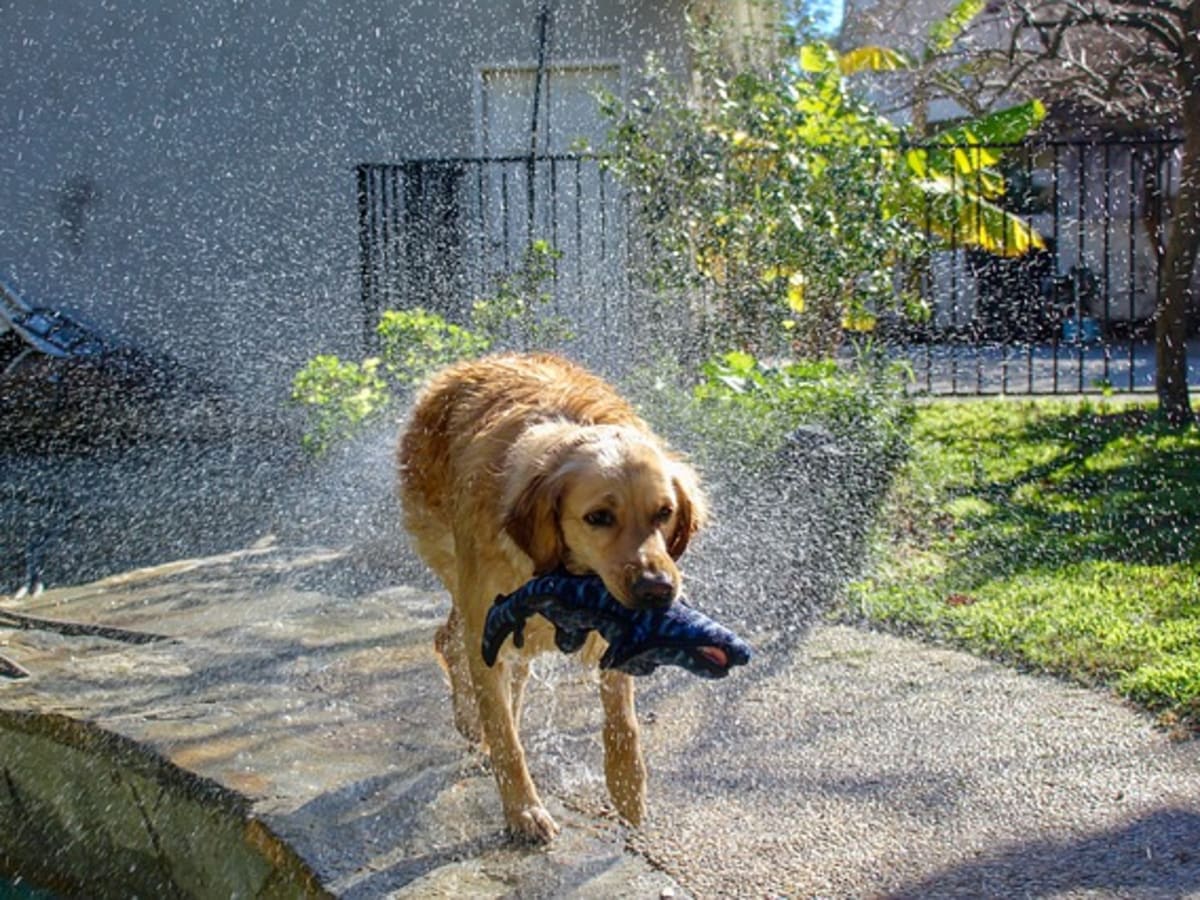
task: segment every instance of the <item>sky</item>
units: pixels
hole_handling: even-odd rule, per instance
[[[843,0],[811,0],[808,7],[815,12],[824,12],[827,19],[826,26],[831,33],[839,28],[842,21],[844,8]]]

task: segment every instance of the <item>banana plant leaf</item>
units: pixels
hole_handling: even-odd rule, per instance
[[[978,248],[1003,257],[1021,256],[1033,250],[1043,250],[1046,246],[1041,236],[1023,219],[1003,209],[980,194],[964,190],[962,185],[945,176],[917,180],[903,198],[906,216],[912,221],[925,224],[928,230],[942,238],[953,246]]]

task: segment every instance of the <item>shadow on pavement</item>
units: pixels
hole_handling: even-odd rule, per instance
[[[886,895],[892,899],[981,896],[1048,896],[1064,892],[1161,898],[1191,896],[1200,889],[1200,812],[1168,808],[1145,815],[1121,827],[1057,841],[1038,841],[1016,845],[941,871]]]

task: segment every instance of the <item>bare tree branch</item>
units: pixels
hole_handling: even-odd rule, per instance
[[[1180,10],[1172,10],[1173,16],[1163,11],[1144,9],[1130,9],[1120,6],[1108,6],[1093,4],[1087,6],[1074,2],[1063,3],[1055,15],[1053,8],[1047,14],[1050,18],[1037,18],[1037,11],[1046,11],[1046,4],[1032,5],[1024,2],[1019,4],[1030,27],[1039,30],[1065,30],[1091,26],[1106,29],[1132,29],[1149,35],[1174,52],[1178,52],[1184,44],[1185,33]]]

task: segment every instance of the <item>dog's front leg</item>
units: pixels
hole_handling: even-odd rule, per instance
[[[530,662],[528,657],[518,657],[512,662],[509,670],[510,702],[514,724],[519,733],[521,724],[522,710],[524,693],[530,670]]]
[[[600,674],[601,695],[605,718],[603,735],[606,781],[610,796],[619,814],[632,825],[639,826],[646,812],[646,785],[647,777],[642,755],[639,730],[634,703],[633,676],[607,669]]]
[[[478,648],[481,637],[475,638],[468,628],[469,660],[482,724],[508,827],[517,836],[540,842],[548,842],[558,833],[558,826],[542,804],[529,772],[512,713],[509,679],[504,661],[499,661],[490,669],[483,660]]]
[[[487,590],[485,578],[474,592],[466,596],[463,608],[464,647],[476,696],[480,720],[498,787],[508,828],[519,837],[537,842],[549,842],[558,832],[558,826],[543,805],[528,770],[513,714],[510,674],[503,658],[493,667],[487,666],[482,657],[482,638],[484,621],[491,599],[504,589]],[[460,587],[469,590],[474,586],[469,579],[460,579]]]

